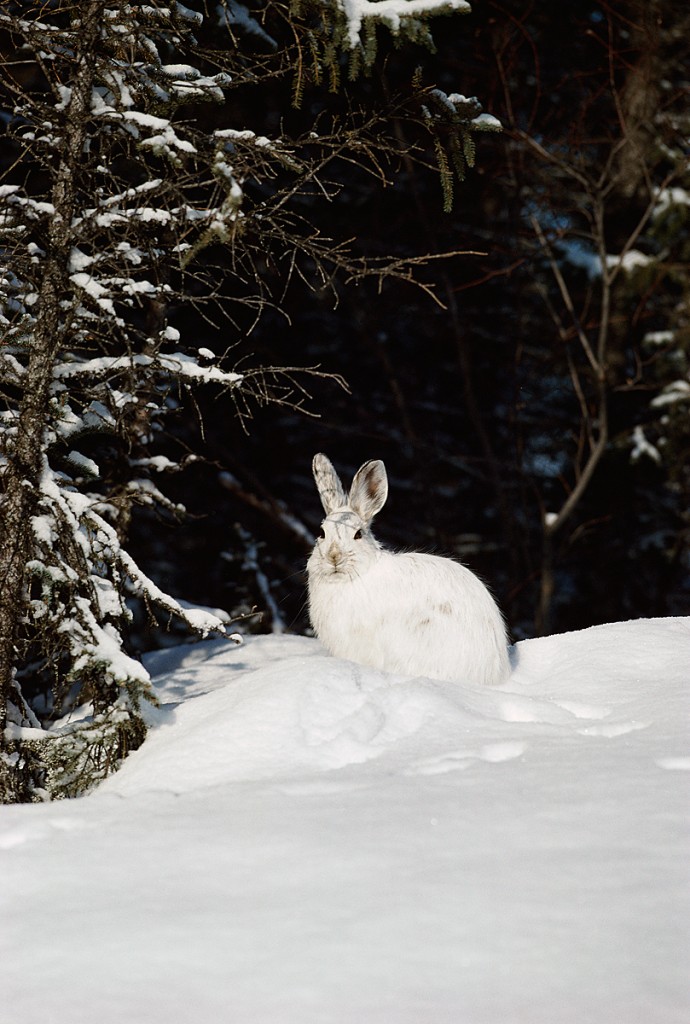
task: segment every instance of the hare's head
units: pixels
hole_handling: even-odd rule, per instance
[[[309,573],[335,579],[352,578],[362,575],[379,556],[380,546],[371,533],[370,524],[385,502],[387,495],[387,478],[384,465],[380,460],[367,461],[357,472],[347,496],[329,459],[324,454],[317,454],[313,460],[313,473],[326,516],[321,525],[321,530],[308,564]]]

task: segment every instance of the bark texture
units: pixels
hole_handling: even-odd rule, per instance
[[[16,638],[24,595],[25,568],[30,547],[31,518],[38,495],[54,362],[57,352],[63,347],[68,326],[60,308],[60,301],[67,289],[78,174],[84,144],[93,83],[93,57],[99,34],[103,2],[81,4],[81,11],[74,10],[72,27],[75,50],[72,55],[71,94],[64,113],[64,132],[52,190],[53,215],[50,227],[43,277],[16,432],[11,449],[5,451],[4,495],[0,507],[0,707],[0,729],[6,724],[7,704],[13,682]]]

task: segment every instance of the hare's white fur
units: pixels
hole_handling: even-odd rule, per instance
[[[365,463],[357,472],[347,496],[330,461],[321,453],[313,459],[314,476],[326,514],[321,531],[307,564],[310,618],[317,636],[333,655],[394,673],[479,684],[495,684],[506,680],[510,670],[505,627],[499,609],[486,587],[468,568],[450,559],[419,553],[395,553],[384,550],[370,532],[370,523],[387,498],[387,479],[383,463],[377,460]]]

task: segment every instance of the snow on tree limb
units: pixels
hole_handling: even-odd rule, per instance
[[[346,19],[348,27],[348,41],[351,49],[360,44],[362,28],[365,21],[376,21],[386,25],[393,34],[397,35],[405,21],[452,13],[470,13],[471,5],[465,0],[336,0]]]
[[[80,377],[103,378],[107,379],[123,371],[139,370],[146,371],[153,369],[165,372],[172,378],[197,383],[212,383],[238,387],[244,379],[244,375],[236,372],[224,371],[214,366],[201,366],[195,357],[181,352],[167,354],[161,353],[151,356],[142,353],[130,356],[104,356],[91,359],[82,359],[56,363],[53,369],[53,375],[56,380],[65,380]]]

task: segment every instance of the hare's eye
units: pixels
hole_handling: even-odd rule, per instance
[[[354,536],[354,540],[358,540],[362,538],[362,531],[363,530],[359,529],[355,532]]]

